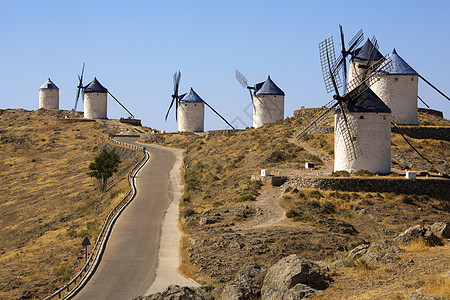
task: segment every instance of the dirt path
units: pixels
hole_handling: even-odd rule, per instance
[[[331,156],[323,152],[317,150],[309,146],[304,143],[301,143],[299,139],[295,138],[296,134],[290,138],[289,137],[288,142],[292,143],[304,148],[306,151],[320,158],[324,165],[320,168],[320,172],[316,175],[322,175],[331,174],[334,170],[334,161],[333,156]],[[304,174],[307,175],[309,174]]]
[[[256,210],[256,216],[251,220],[243,224],[240,224],[235,227],[236,230],[249,230],[263,227],[272,226],[282,221],[285,217],[284,212],[279,205],[279,200],[284,190],[281,187],[263,186],[260,194],[257,198],[255,202],[248,203],[248,206]]]

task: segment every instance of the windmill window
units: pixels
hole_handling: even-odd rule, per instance
[[[411,77],[411,81],[414,81],[414,79],[415,78]]]
[[[395,81],[398,81],[398,79],[399,78],[395,77]]]
[[[358,118],[363,119],[364,119],[364,116],[362,115]]]

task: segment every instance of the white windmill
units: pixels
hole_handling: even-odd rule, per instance
[[[48,77],[48,80],[40,87],[39,92],[39,108],[48,109],[59,109],[59,89]]]
[[[347,86],[346,79],[343,84],[339,76],[339,71],[343,69],[343,76],[347,79],[346,58],[352,52],[345,49],[343,34],[341,26],[341,38],[343,46],[342,54],[337,63],[335,59],[334,45],[332,37],[324,40],[319,46],[323,76],[327,92],[334,92],[333,100],[326,105],[328,109],[312,122],[307,123],[300,131],[298,136],[302,136],[307,133],[330,113],[334,113],[335,125],[335,148],[334,152],[335,158],[335,171],[344,170],[350,172],[356,172],[360,170],[367,170],[373,173],[383,174],[390,172],[391,162],[391,111],[369,87],[377,78],[381,74],[389,71],[392,67],[391,61],[388,55],[376,61],[366,60],[363,68],[357,68],[364,70],[359,73],[355,72]],[[349,44],[349,49],[355,48],[363,38],[361,30]],[[339,93],[339,88],[343,88],[343,97]]]
[[[169,113],[175,103],[175,117],[178,123],[178,131],[199,132],[204,132],[204,110],[205,105],[211,109],[216,114],[229,126],[233,129],[235,129],[232,125],[211,106],[205,101],[191,88],[188,93],[179,95],[178,92],[181,76],[181,71],[174,72],[173,78],[174,90],[172,96],[172,100],[164,119],[167,120]]]
[[[251,97],[253,110],[253,127],[256,128],[263,126],[264,124],[271,123],[284,119],[284,110],[285,94],[272,80],[269,75],[265,82],[258,83],[253,86],[249,86],[246,78],[237,70],[235,76],[238,81],[244,88],[248,89]]]

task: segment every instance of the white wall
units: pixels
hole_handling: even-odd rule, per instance
[[[370,87],[378,96],[392,111],[392,120],[395,124],[406,125],[417,125],[418,121],[417,113],[418,109],[417,101],[418,91],[418,75],[387,75],[380,77],[379,81],[377,81]]]
[[[204,132],[204,102],[184,102],[178,104],[178,131],[199,132]]]
[[[50,109],[59,109],[59,90],[57,89],[39,89],[39,108]]]
[[[284,119],[284,95],[255,95],[253,99],[253,127],[256,128],[260,127],[267,123],[272,123]]]
[[[391,117],[389,113],[348,113],[347,115],[349,122],[353,122],[358,142],[362,153],[355,159],[351,160],[347,154],[345,144],[337,126],[340,114],[335,114],[335,163],[334,167],[335,171],[344,170],[350,172],[356,172],[360,170],[367,170],[373,173],[380,174],[385,174],[390,173],[391,169]],[[362,115],[363,119],[360,118]]]
[[[84,93],[84,118],[91,119],[107,119],[107,93]]]

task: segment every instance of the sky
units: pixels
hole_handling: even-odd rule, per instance
[[[86,65],[83,83],[87,84],[95,77],[146,126],[159,130],[176,131],[177,126],[173,109],[165,122],[164,117],[170,104],[173,87],[172,76],[176,71],[181,70],[180,93],[187,92],[191,86],[197,94],[237,128],[252,126],[252,109],[249,93],[235,80],[235,69],[239,70],[252,85],[265,80],[269,76],[285,93],[285,117],[292,117],[294,111],[302,107],[319,107],[330,101],[333,95],[326,93],[321,72],[318,44],[327,37],[334,36],[336,50],[340,49],[339,24],[343,25],[346,41],[350,40],[359,29],[363,29],[366,39],[376,35],[382,54],[391,53],[393,49],[420,74],[449,96],[450,58],[450,17],[450,1],[328,1],[324,0],[270,1],[263,0],[229,1],[146,1],[24,0],[0,0],[0,108],[23,108],[29,110],[37,110],[39,88],[49,77],[60,89],[60,108],[69,110],[74,108],[78,79],[84,61]],[[431,108],[443,111],[446,118],[450,117],[450,102],[421,80],[418,94]],[[205,107],[205,130],[225,129],[230,128],[209,109]],[[112,98],[108,96],[108,118],[117,118],[130,116]],[[77,110],[83,111],[83,104],[80,99]]]

